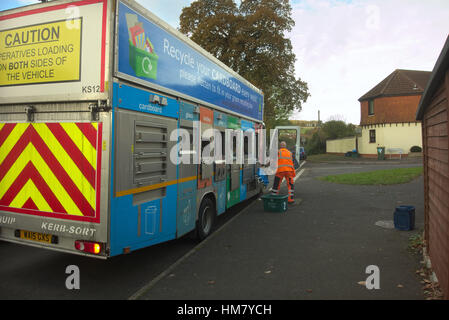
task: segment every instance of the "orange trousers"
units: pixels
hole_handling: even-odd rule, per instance
[[[285,178],[287,182],[288,192],[288,202],[294,202],[294,181],[295,173],[291,171],[288,171],[284,172],[276,173],[272,190],[272,194],[278,195],[279,193],[280,187],[284,178]]]

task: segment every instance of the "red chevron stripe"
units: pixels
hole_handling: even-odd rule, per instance
[[[59,123],[48,123],[47,126],[67,153],[72,159],[94,189],[95,189],[95,170],[76,145]]]
[[[71,179],[69,175],[57,160],[53,154],[45,143],[32,126],[32,136],[30,136],[30,139],[37,150],[55,175],[66,191],[76,204],[84,216],[89,216],[91,217],[95,215],[95,210],[90,205],[81,192]]]
[[[94,148],[96,149],[97,145],[97,131],[94,126],[90,123],[76,123],[76,124],[80,130],[81,130],[84,135],[89,141]]]
[[[6,123],[0,131],[0,147],[1,147],[6,139],[12,131],[16,125],[15,123]]]
[[[31,142],[47,164],[55,175],[66,191],[77,205],[83,215],[91,217],[95,216],[95,210],[90,205],[81,192],[73,182],[68,174],[54,156],[45,143],[36,131],[33,126],[29,126],[0,166],[0,180],[2,180],[4,176],[29,143]]]
[[[33,210],[39,210],[35,203],[34,202],[30,197],[23,206],[23,208]]]
[[[0,205],[9,206],[14,199],[28,181],[30,178],[47,202],[51,208],[53,212],[58,213],[67,213],[64,208],[59,201],[43,178],[41,176],[33,164],[29,162],[5,194],[0,200]]]
[[[26,147],[30,141],[29,137],[30,133],[30,129],[33,126],[29,126],[25,131],[21,137],[17,142],[10,152],[6,157],[3,162],[0,166],[0,181],[1,181],[14,163]]]

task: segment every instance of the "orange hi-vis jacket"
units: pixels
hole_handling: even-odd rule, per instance
[[[278,153],[278,166],[277,173],[290,172],[295,173],[295,170],[293,161],[292,154],[288,149],[282,148],[281,148]]]

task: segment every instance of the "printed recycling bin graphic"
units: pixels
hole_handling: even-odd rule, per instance
[[[126,14],[126,18],[129,35],[129,62],[137,77],[143,77],[151,79],[157,79],[157,71],[158,57],[154,50],[154,47],[149,38],[146,36],[145,31],[142,26],[142,22],[139,22],[137,15],[131,14]]]

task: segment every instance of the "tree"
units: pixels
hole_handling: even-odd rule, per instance
[[[347,124],[343,121],[331,120],[323,124],[320,129],[317,129],[313,134],[311,138],[307,140],[305,147],[307,153],[311,155],[312,154],[318,154],[326,152],[326,140],[333,139],[339,139],[354,136],[356,135],[355,128],[356,130],[356,126],[352,124]]]
[[[236,44],[239,40],[235,37],[236,33],[235,27],[239,25],[238,9],[233,0],[201,0],[192,2],[190,6],[183,8],[180,18],[180,26],[179,30],[231,68],[234,68],[234,60]]]
[[[321,129],[323,132],[326,139],[338,139],[353,136],[355,136],[355,127],[352,123],[347,125],[344,121],[330,120],[332,121],[328,121],[324,124],[323,124]]]
[[[184,8],[180,17],[180,30],[201,46],[264,92],[264,118],[267,128],[273,128],[277,122],[287,119],[295,111],[301,111],[302,105],[309,96],[307,83],[296,77],[294,65],[296,59],[292,49],[291,41],[285,37],[285,33],[292,30],[294,22],[291,16],[291,7],[288,0],[243,0],[238,8],[233,0],[196,0],[188,7]]]
[[[309,155],[325,153],[326,149],[326,138],[322,130],[318,129],[314,129],[311,138],[307,139],[305,146],[306,153]]]

